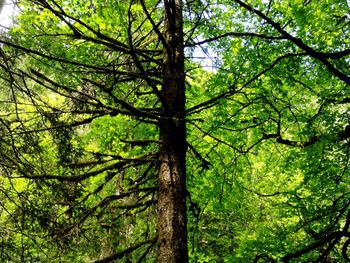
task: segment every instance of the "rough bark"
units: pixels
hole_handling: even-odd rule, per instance
[[[158,245],[157,261],[162,263],[179,262],[184,263],[188,262],[186,214],[186,170],[185,166],[186,146],[185,103],[185,85],[184,62],[183,29],[182,4],[182,0],[165,0],[164,3],[165,10],[164,33],[166,44],[164,48],[163,73],[164,77],[162,88],[162,94],[165,102],[163,106],[162,117],[160,125],[160,138],[161,142],[160,153],[160,165],[158,179],[158,203],[157,207],[158,217],[157,227],[158,231],[157,247]]]

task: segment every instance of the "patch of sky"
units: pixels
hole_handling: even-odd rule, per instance
[[[14,19],[13,19],[16,14],[18,13],[17,4],[17,0],[0,0],[0,30],[2,31],[6,31],[13,23]]]

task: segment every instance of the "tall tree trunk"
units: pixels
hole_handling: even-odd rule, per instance
[[[158,178],[158,203],[157,207],[158,219],[157,227],[158,233],[157,247],[158,245],[157,261],[162,263],[179,262],[184,263],[188,262],[187,234],[186,201],[186,169],[185,165],[186,149],[185,101],[184,49],[183,42],[183,27],[182,4],[182,0],[164,0],[165,13],[164,30],[164,37],[167,44],[164,48],[163,73],[164,79],[162,89],[163,98],[164,98],[162,119],[160,125],[160,138],[161,142],[160,151],[160,166]]]

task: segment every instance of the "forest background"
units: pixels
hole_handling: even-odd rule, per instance
[[[349,104],[350,6],[346,0],[283,0],[279,1],[205,0],[157,0],[99,1],[24,0],[17,4],[19,10],[10,29],[0,35],[0,262],[323,262],[349,262],[350,226],[349,152],[350,120]]]

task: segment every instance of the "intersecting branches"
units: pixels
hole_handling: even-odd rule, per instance
[[[278,32],[286,39],[294,44],[302,50],[308,55],[316,59],[322,63],[331,73],[342,81],[343,81],[347,84],[350,84],[350,77],[345,73],[335,67],[329,60],[330,59],[336,60],[346,56],[350,56],[350,49],[346,49],[341,51],[329,52],[324,52],[318,51],[303,42],[303,40],[293,36],[289,33],[279,24],[259,10],[254,8],[248,4],[240,0],[235,0],[240,6],[255,14],[276,30]]]

